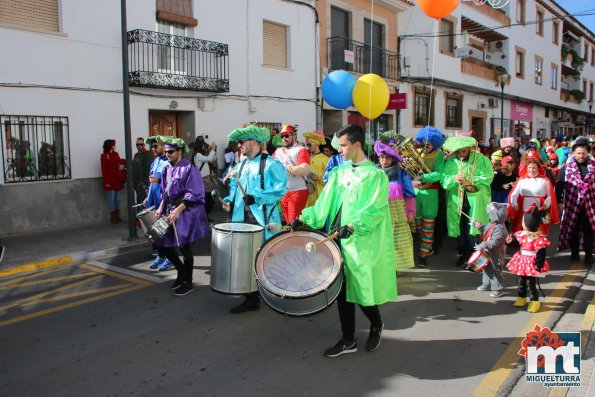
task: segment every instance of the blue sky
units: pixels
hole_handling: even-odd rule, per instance
[[[555,1],[568,12],[571,14],[582,13],[588,13],[594,15],[582,16],[575,16],[576,19],[588,28],[591,32],[595,33],[595,1],[591,0],[553,0]]]

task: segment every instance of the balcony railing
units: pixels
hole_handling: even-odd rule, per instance
[[[191,90],[205,92],[229,92],[229,58],[228,45],[220,43],[144,30],[134,30],[127,33],[129,57],[129,85],[134,86]]]
[[[498,74],[507,71],[501,66],[497,65],[472,57],[466,58],[461,58],[461,72],[464,73],[474,75],[481,78],[489,80],[497,81]]]
[[[332,37],[327,39],[328,51],[328,66],[330,70],[337,70],[341,69],[358,73],[375,73],[382,77],[393,80],[397,80],[398,60],[397,54],[378,47],[368,45],[342,37]],[[351,62],[345,60],[353,60]]]

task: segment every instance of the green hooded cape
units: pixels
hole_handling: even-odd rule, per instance
[[[473,183],[479,190],[475,193],[465,193],[470,205],[470,211],[469,216],[485,225],[490,222],[486,210],[487,204],[491,203],[491,188],[490,186],[494,176],[493,169],[490,160],[483,155],[472,150],[467,161],[462,161],[455,155],[446,160],[441,183],[446,192],[447,217],[448,235],[452,237],[458,237],[460,233],[459,223],[461,218],[465,215],[459,215],[457,211],[459,201],[458,196],[459,185],[455,179],[462,166],[465,178],[470,179],[473,167],[474,157],[477,156],[475,164],[475,170],[473,174]],[[479,235],[480,231],[471,225],[470,232],[471,235]]]
[[[355,167],[350,163],[335,168],[330,172],[328,181],[321,193],[315,205],[304,209],[302,213],[302,221],[313,228],[323,228],[328,216],[332,225],[341,208],[341,226],[352,224],[355,232],[348,238],[340,240],[344,263],[344,270],[346,281],[347,301],[366,306],[382,304],[397,297],[396,273],[394,268],[395,258],[393,234],[388,203],[389,182],[385,172],[379,169],[371,162],[367,160]]]

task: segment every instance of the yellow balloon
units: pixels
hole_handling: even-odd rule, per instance
[[[383,78],[375,74],[367,74],[360,77],[356,82],[353,91],[353,102],[358,111],[365,117],[370,119],[374,119],[381,115],[386,109],[389,103],[390,95],[388,86]]]

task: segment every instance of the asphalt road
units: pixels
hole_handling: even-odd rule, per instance
[[[145,270],[151,258],[148,252],[130,253],[82,266],[74,265],[27,278],[16,276],[0,283],[0,391],[3,396],[163,396],[449,396],[492,395],[495,389],[509,391],[525,366],[516,354],[524,332],[536,323],[544,326],[554,324],[566,310],[579,289],[586,272],[582,265],[572,263],[566,255],[550,258],[552,274],[541,283],[546,296],[541,312],[534,315],[512,306],[516,293],[516,277],[505,273],[506,295],[498,299],[489,298],[489,292],[476,291],[481,276],[455,267],[456,252],[453,240],[449,239],[440,254],[429,258],[429,270],[414,269],[398,273],[399,299],[381,307],[385,326],[381,347],[374,353],[365,352],[364,346],[369,325],[362,313],[357,311],[358,352],[331,359],[323,357],[322,350],[335,344],[341,335],[336,305],[314,316],[295,318],[283,316],[262,305],[259,311],[236,315],[229,314],[229,308],[240,302],[240,298],[215,293],[208,287],[209,241],[197,245],[195,251],[195,290],[185,297],[174,297],[169,287],[173,272],[157,273]],[[128,277],[111,270],[110,266],[128,271]],[[552,240],[557,241],[556,228]]]

